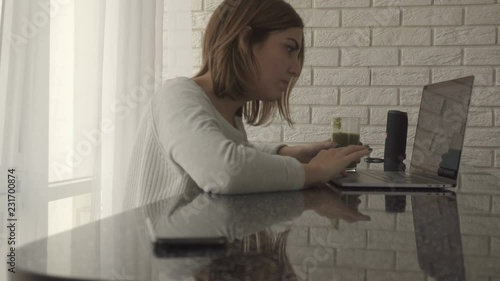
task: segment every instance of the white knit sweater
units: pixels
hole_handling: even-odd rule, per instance
[[[228,194],[263,192],[301,189],[305,181],[305,174],[302,164],[294,158],[275,154],[282,145],[249,144],[241,118],[235,118],[236,128],[226,121],[215,108],[202,89],[190,78],[176,78],[166,82],[162,88],[152,96],[140,125],[130,164],[124,205],[126,209],[139,206],[186,192],[190,189],[199,187],[206,192]]]

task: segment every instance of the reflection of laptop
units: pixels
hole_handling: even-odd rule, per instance
[[[431,188],[456,187],[458,172],[471,96],[474,76],[469,76],[461,78],[424,86],[422,96],[412,156],[409,173],[399,172],[391,172],[376,170],[359,170],[355,173],[348,173],[347,177],[338,178],[331,182],[335,185],[345,187],[393,187]]]
[[[331,185],[328,184],[332,189],[340,193],[340,195],[383,195],[396,196],[400,195],[409,196],[452,196],[452,197],[456,196],[455,192],[447,189],[439,188],[400,188],[373,187],[343,187]]]
[[[443,280],[466,281],[464,260],[457,202],[455,197],[412,197],[412,205],[415,234],[418,257],[418,261],[421,268],[427,274],[435,280]]]

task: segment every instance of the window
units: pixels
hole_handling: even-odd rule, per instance
[[[77,122],[83,119],[77,117],[79,102],[75,94],[75,6],[74,1],[65,1],[63,5],[57,1],[52,0],[50,36],[49,129],[49,155],[48,159],[49,175],[49,198],[48,231],[50,235],[90,221],[91,184],[93,173],[91,162],[95,153],[91,146],[83,139],[81,131],[86,122]]]

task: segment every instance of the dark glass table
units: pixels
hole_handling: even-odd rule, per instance
[[[406,194],[363,192],[339,193],[324,186],[305,191],[226,196],[214,196],[195,190],[108,218],[85,225],[26,245],[18,249],[17,274],[8,274],[9,280],[253,280],[421,280],[451,280],[500,281],[500,178],[490,173],[462,173],[459,187],[453,192],[441,193],[430,192]],[[153,229],[168,238],[224,237],[228,240],[224,246],[194,247],[153,247],[148,220]]]

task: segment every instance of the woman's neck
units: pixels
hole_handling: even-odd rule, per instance
[[[193,81],[197,83],[204,91],[218,112],[231,124],[235,126],[234,118],[238,109],[245,105],[245,101],[236,101],[232,100],[228,97],[224,98],[220,98],[215,95],[214,89],[213,82],[210,72],[205,73],[207,74],[193,78]]]

